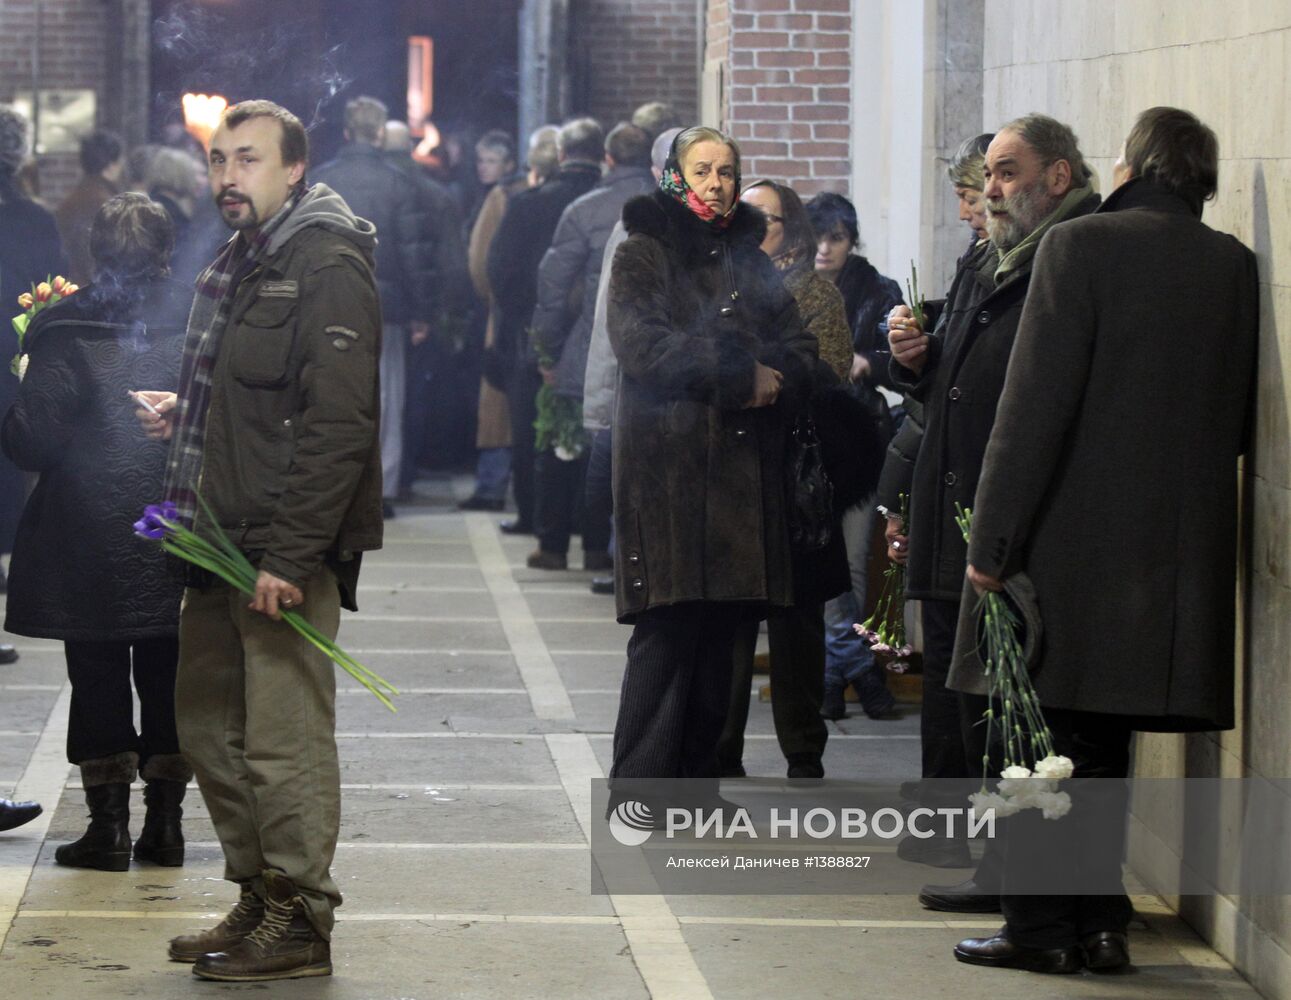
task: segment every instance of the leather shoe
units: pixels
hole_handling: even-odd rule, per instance
[[[512,535],[522,535],[533,534],[533,526],[529,523],[517,518],[512,520],[500,522],[499,529],[503,534]]]
[[[527,559],[527,566],[530,568],[548,570],[567,570],[567,555],[560,553],[549,552],[539,549],[531,553]]]
[[[943,912],[974,913],[988,913],[1001,912],[1000,895],[987,892],[971,878],[965,881],[952,885],[925,885],[918,896],[919,903],[927,909]]]
[[[473,496],[458,503],[457,509],[463,511],[484,511],[499,512],[505,510],[505,500],[492,499]]]
[[[954,955],[957,960],[964,963],[997,968],[1012,968],[1047,974],[1070,974],[1079,972],[1083,964],[1081,949],[1077,946],[1042,949],[1025,947],[1013,944],[1003,931],[991,938],[972,938],[961,941],[954,949]]]
[[[601,595],[613,596],[615,592],[615,581],[613,577],[596,577],[591,580],[590,589],[591,593]]]
[[[27,823],[42,813],[42,807],[34,802],[14,802],[0,797],[0,831],[10,830]]]
[[[12,664],[19,659],[19,655],[15,647],[10,644],[0,644],[0,665]]]
[[[1086,967],[1092,970],[1103,972],[1118,971],[1128,968],[1131,963],[1128,947],[1127,935],[1123,932],[1115,931],[1103,931],[1085,935],[1081,940],[1081,947],[1084,953]]]
[[[967,842],[961,839],[950,839],[943,837],[919,838],[907,836],[898,843],[897,855],[903,860],[941,868],[973,868],[973,863]]]

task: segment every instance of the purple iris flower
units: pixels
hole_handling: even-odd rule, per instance
[[[148,505],[143,512],[143,517],[133,525],[134,530],[137,535],[152,540],[162,540],[173,528],[178,521],[178,513],[176,505],[172,502],[168,501],[164,503]]]

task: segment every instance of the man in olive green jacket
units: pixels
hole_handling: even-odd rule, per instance
[[[172,939],[169,954],[203,978],[238,982],[329,975],[333,911],[342,899],[329,871],[339,832],[340,790],[335,730],[335,679],[331,662],[280,621],[280,609],[294,609],[330,639],[336,635],[341,604],[353,609],[360,554],[381,545],[381,471],[378,439],[380,314],[372,267],[375,231],[327,187],[303,185],[309,146],[298,118],[268,101],[251,101],[229,108],[210,142],[211,187],[225,223],[237,233],[199,279],[178,393],[140,393],[153,410],[139,415],[150,435],[172,439],[165,498],[177,504],[180,520],[202,528],[198,491],[220,525],[260,569],[253,601],[221,582],[190,580],[181,617],[181,647],[176,699],[181,746],[193,767],[226,858],[226,877],[240,886],[240,902],[216,928]]]

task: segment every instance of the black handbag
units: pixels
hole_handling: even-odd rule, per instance
[[[788,458],[790,539],[793,549],[801,554],[819,551],[830,542],[834,530],[833,485],[826,470],[819,436],[809,412],[803,412],[797,419],[791,433]]]

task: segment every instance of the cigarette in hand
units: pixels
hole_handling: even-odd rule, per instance
[[[151,404],[135,391],[127,390],[127,394],[138,404],[152,414],[157,416],[161,416],[160,412]]]

